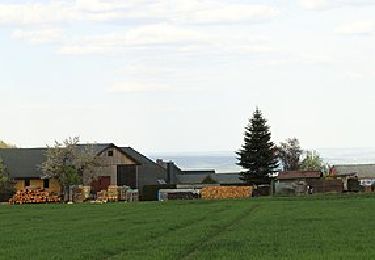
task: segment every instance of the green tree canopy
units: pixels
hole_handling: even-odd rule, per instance
[[[276,149],[273,142],[271,142],[271,135],[269,126],[266,123],[268,122],[263,117],[261,111],[257,108],[249,122],[247,127],[245,127],[244,142],[241,148],[236,154],[238,155],[239,165],[243,167],[246,171],[241,173],[241,179],[250,184],[254,183],[256,184],[269,182],[268,176],[275,171],[278,166],[278,160],[275,154]]]
[[[280,158],[283,165],[283,169],[286,171],[295,171],[299,169],[300,165],[300,158],[303,152],[303,151],[300,147],[299,140],[296,138],[290,138],[285,141],[287,142],[282,142],[278,147],[277,149],[278,153],[278,157]]]
[[[323,161],[317,153],[312,151],[308,151],[306,157],[302,162],[300,168],[301,170],[316,171],[322,171],[323,167]]]

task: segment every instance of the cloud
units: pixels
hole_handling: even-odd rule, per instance
[[[113,84],[109,90],[110,93],[134,93],[153,92],[164,92],[174,90],[170,86],[158,83],[147,82],[141,81],[125,81],[123,82],[117,82]]]
[[[285,54],[280,57],[276,57],[259,63],[257,64],[264,66],[283,66],[291,64],[294,65],[316,65],[320,66],[325,65],[329,65],[333,64],[335,61],[334,57],[315,54],[307,54],[288,53],[290,54],[286,55]]]
[[[375,32],[375,22],[371,21],[359,21],[355,22],[343,25],[335,29],[336,34],[351,35],[366,35],[371,34]]]
[[[273,49],[265,44],[267,40],[260,36],[247,36],[234,34],[230,35],[222,35],[212,34],[203,30],[194,30],[179,26],[164,24],[159,24],[155,25],[148,25],[136,27],[128,30],[118,32],[81,37],[66,42],[57,50],[61,54],[79,55],[86,54],[123,54],[129,52],[150,50],[157,51],[174,51],[183,54],[199,53],[244,54],[252,54],[273,52]]]
[[[328,6],[329,8],[329,2],[326,0],[300,0],[299,2],[302,7],[308,10],[322,10],[327,8]]]
[[[238,23],[245,23],[252,24],[266,21],[278,15],[280,11],[275,7],[268,5],[236,3],[230,3],[224,0],[196,0],[182,1],[177,4],[173,4],[168,0],[68,0],[40,1],[12,4],[0,3],[0,25],[17,25],[17,29],[12,33],[11,37],[34,44],[58,43],[57,52],[61,54],[77,55],[88,54],[122,54],[132,51],[143,51],[152,49],[156,51],[173,51],[183,54],[213,53],[228,54],[243,54],[266,53],[273,50],[263,42],[254,41],[257,37],[232,34],[220,34],[217,30],[211,31],[210,26],[232,25]],[[104,23],[109,28],[108,32],[95,34],[79,33],[82,27],[95,26]],[[64,28],[65,32],[52,28]],[[117,26],[110,27],[112,22]]]
[[[366,76],[364,74],[356,72],[347,72],[346,75],[349,79],[354,80],[360,80],[365,78]]]
[[[274,7],[266,5],[235,4],[221,4],[205,3],[198,5],[197,3],[196,8],[188,10],[183,10],[179,12],[184,14],[178,17],[175,17],[174,20],[178,22],[193,23],[207,24],[218,23],[228,23],[251,22],[258,22],[267,20],[272,18],[280,14],[280,11]]]
[[[110,1],[90,0],[64,1],[61,0],[57,1],[43,1],[34,3],[14,4],[0,4],[0,24],[27,25],[63,23],[81,21],[107,21],[125,17],[128,10],[127,9],[131,8],[134,1]]]
[[[60,48],[59,53],[64,54],[90,54],[119,53],[124,52],[130,49],[139,49],[143,50],[153,46],[165,47],[195,44],[202,42],[201,35],[194,31],[165,24],[158,25],[150,25],[133,28],[129,30],[115,33],[102,34],[78,38],[64,45]]]
[[[11,24],[22,25],[41,24],[45,24],[64,21],[65,20],[73,18],[76,14],[70,10],[67,5],[61,2],[55,2],[47,4],[41,4],[37,3],[31,4],[0,4],[0,24]]]
[[[62,29],[52,28],[46,28],[42,29],[30,31],[27,31],[20,29],[13,31],[12,36],[13,38],[23,40],[30,43],[34,44],[51,43],[58,42],[62,41],[63,37],[63,31]]]
[[[325,10],[329,9],[342,7],[347,6],[357,6],[374,5],[375,3],[373,0],[299,0],[298,2],[303,9],[315,11]]]
[[[143,19],[152,21],[156,20],[168,22],[187,23],[233,23],[247,21],[253,21],[257,22],[269,19],[279,14],[279,11],[274,7],[267,5],[241,4],[230,4],[223,0],[191,0],[172,5],[171,2],[166,0],[156,0],[152,1],[142,0],[129,0],[125,1],[115,0],[77,0],[75,1],[61,0],[59,1],[42,1],[34,3],[16,4],[0,4],[0,24],[30,25],[31,24],[48,24],[79,21],[88,22],[92,21],[97,22],[104,22],[120,20],[138,20]]]

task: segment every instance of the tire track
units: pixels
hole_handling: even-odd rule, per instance
[[[221,226],[205,236],[205,238],[200,240],[195,243],[191,247],[187,248],[187,250],[191,251],[186,254],[184,254],[178,259],[198,259],[195,255],[205,248],[206,248],[208,244],[209,244],[219,235],[226,232],[230,228],[237,224],[245,217],[249,215],[251,213],[257,210],[260,206],[261,205],[253,205],[239,214],[234,218],[230,221]]]
[[[206,214],[200,217],[192,219],[188,219],[185,221],[181,222],[162,231],[152,233],[147,240],[142,241],[142,247],[147,247],[149,244],[154,242],[155,238],[156,238],[162,235],[165,236],[172,233],[179,231],[179,230],[193,226],[208,218],[208,217],[213,215],[218,214],[227,210],[226,206],[225,206],[206,212]],[[102,259],[111,259],[122,256],[122,254],[123,254],[129,251],[134,250],[134,248],[125,248],[127,249],[123,249],[104,258]]]

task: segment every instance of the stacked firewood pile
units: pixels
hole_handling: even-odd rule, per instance
[[[108,194],[106,190],[102,190],[99,192],[97,192],[97,200],[95,201],[100,202],[107,202],[108,200]]]
[[[108,191],[106,190],[102,190],[99,192],[97,192],[97,198],[96,202],[113,202],[124,201],[131,202],[138,201],[139,196],[138,191],[139,190],[133,190],[129,188],[131,187],[125,186],[121,186],[111,185],[108,187]]]
[[[120,196],[119,188],[121,188],[115,185],[110,185],[108,188],[108,201],[115,202],[119,201],[119,194]]]
[[[80,203],[84,202],[86,199],[85,195],[85,191],[83,187],[84,186],[72,186],[71,191],[72,198],[71,199],[73,202]]]
[[[210,200],[213,199],[225,199],[244,198],[248,198],[252,196],[252,192],[253,190],[252,186],[208,186],[201,189],[201,195],[202,199]]]
[[[48,192],[44,189],[26,189],[24,190],[19,190],[14,194],[12,198],[9,199],[9,204],[13,205],[16,204],[32,204],[51,203],[56,203],[60,202],[60,198],[57,193],[52,193]]]

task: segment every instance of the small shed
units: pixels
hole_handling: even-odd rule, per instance
[[[315,179],[319,179],[324,176],[323,175],[320,171],[283,171],[285,172],[280,172],[277,178],[277,181],[280,183],[290,183],[299,182],[303,181],[305,183],[308,181],[306,180]]]

